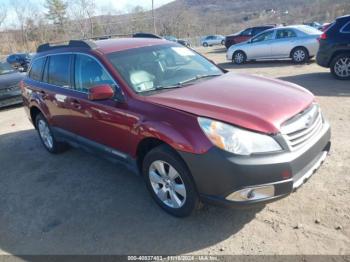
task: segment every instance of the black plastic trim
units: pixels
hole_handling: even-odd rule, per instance
[[[129,155],[118,150],[96,142],[81,136],[75,134],[63,129],[56,127],[51,127],[54,133],[56,139],[62,142],[66,142],[72,146],[77,148],[81,148],[87,152],[101,156],[113,162],[126,165],[132,171],[137,174],[139,174],[139,170],[137,166],[136,160]]]

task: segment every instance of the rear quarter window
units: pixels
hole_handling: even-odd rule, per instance
[[[41,81],[42,79],[42,75],[43,69],[45,62],[46,58],[38,58],[33,61],[31,68],[28,75],[29,75],[29,79],[30,78],[37,81]]]

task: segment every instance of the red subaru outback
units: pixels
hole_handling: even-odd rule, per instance
[[[70,41],[68,45],[54,46],[47,44],[40,46],[30,68],[28,76],[22,83],[22,91],[27,113],[38,132],[43,145],[51,153],[62,152],[69,145],[86,149],[116,161],[120,160],[135,168],[136,172],[141,173],[154,200],[166,211],[175,216],[188,216],[202,201],[235,207],[243,207],[266,203],[287,196],[308,179],[324,160],[330,148],[330,128],[312,94],[299,86],[278,80],[226,72],[196,52],[172,42],[156,39],[120,39],[116,40],[84,41]]]

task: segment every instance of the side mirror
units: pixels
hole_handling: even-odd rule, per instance
[[[108,99],[113,98],[114,94],[114,91],[110,85],[106,84],[101,84],[103,85],[98,85],[93,87],[89,89],[89,92],[88,96],[89,100],[104,100]]]

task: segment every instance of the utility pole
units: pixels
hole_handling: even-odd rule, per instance
[[[154,34],[157,34],[156,25],[155,17],[154,10],[154,0],[152,0],[152,16],[153,20]]]

